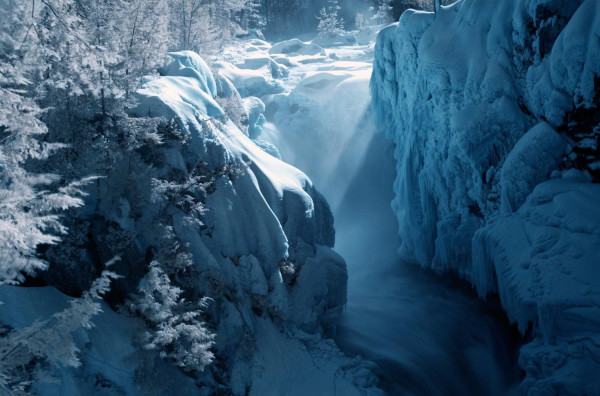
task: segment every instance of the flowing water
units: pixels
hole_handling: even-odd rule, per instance
[[[378,364],[381,387],[389,394],[423,394],[498,395],[514,392],[521,375],[517,367],[518,336],[495,303],[480,301],[467,283],[446,275],[440,276],[410,263],[400,262],[396,253],[399,246],[396,218],[390,206],[393,196],[392,188],[395,177],[395,163],[392,143],[375,131],[374,121],[369,109],[368,83],[370,52],[356,47],[329,49],[328,54],[334,51],[339,62],[324,64],[312,62],[293,70],[288,82],[290,90],[307,75],[328,70],[357,73],[355,78],[341,90],[326,87],[321,94],[317,89],[329,83],[327,75],[301,92],[315,101],[312,111],[309,103],[300,102],[306,110],[285,114],[285,125],[268,124],[264,135],[280,148],[283,158],[307,173],[332,205],[337,233],[336,249],[347,261],[349,277],[347,306],[335,340],[348,355],[360,355]]]
[[[360,355],[379,364],[382,388],[390,394],[498,395],[512,392],[521,376],[516,363],[518,335],[508,324],[501,310],[482,303],[466,282],[436,275],[413,264],[400,262],[395,254],[400,242],[397,237],[397,223],[390,206],[393,180],[395,176],[391,145],[379,136],[374,136],[366,156],[341,205],[336,211],[337,250],[347,261],[349,274],[348,301],[337,339],[338,345],[348,353]]]

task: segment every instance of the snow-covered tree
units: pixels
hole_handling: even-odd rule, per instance
[[[201,319],[202,309],[206,308],[207,299],[201,299],[198,303],[194,304],[181,298],[182,290],[172,285],[168,276],[160,267],[158,261],[150,264],[150,270],[140,284],[139,294],[131,305],[132,310],[140,313],[147,321],[151,329],[146,335],[146,348],[152,350],[158,350],[162,358],[168,358],[187,371],[201,371],[212,362],[214,356],[210,349],[214,343],[214,335],[207,329],[205,324]]]
[[[338,34],[344,32],[344,19],[339,17],[339,13],[341,9],[339,5],[338,0],[328,0],[327,6],[322,8],[321,9],[317,18],[319,20],[318,29],[319,35],[322,36],[328,34]]]
[[[215,2],[210,0],[175,0],[170,3],[171,20],[170,25],[172,41],[171,48],[175,50],[191,50],[205,54],[213,54],[233,39],[240,28],[235,16],[248,8],[246,0],[223,0]]]
[[[58,150],[64,149],[65,145],[44,142],[40,139],[47,133],[47,127],[40,119],[43,110],[37,105],[34,83],[40,72],[39,68],[46,66],[37,64],[39,54],[50,51],[43,43],[30,43],[34,21],[28,17],[35,11],[31,5],[16,1],[7,1],[0,4],[0,77],[0,171],[0,283],[17,283],[23,281],[25,275],[33,275],[35,271],[46,268],[46,263],[38,257],[36,250],[39,245],[58,243],[58,234],[64,234],[66,230],[59,221],[57,211],[83,205],[81,196],[85,195],[81,188],[89,179],[57,187],[60,176],[50,173],[32,173],[25,167],[31,160],[43,161]]]
[[[79,350],[73,337],[73,333],[81,328],[89,329],[93,327],[92,318],[102,311],[100,303],[102,297],[110,288],[110,282],[119,277],[111,271],[104,271],[88,291],[84,292],[83,297],[72,300],[69,307],[45,320],[38,320],[28,327],[21,329],[15,329],[10,331],[0,339],[0,389],[10,394],[14,392],[24,393],[34,376],[39,376],[47,370],[47,365],[70,367],[80,367]],[[108,268],[118,257],[105,264]]]
[[[378,0],[377,8],[374,17],[373,17],[377,24],[382,24],[387,23],[393,18],[392,11],[393,13],[392,0]]]

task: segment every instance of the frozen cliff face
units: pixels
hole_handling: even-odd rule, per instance
[[[598,133],[600,122],[600,60],[600,5],[594,0],[565,2],[537,0],[501,1],[461,0],[435,14],[407,10],[398,23],[383,30],[378,37],[371,88],[378,123],[396,145],[397,175],[393,206],[400,224],[401,255],[438,271],[456,271],[474,283],[482,296],[497,291],[510,318],[534,338],[521,352],[521,366],[528,373],[523,385],[525,392],[599,393],[600,380],[586,380],[586,374],[598,370],[599,291],[600,209],[593,203],[599,192],[593,181],[598,181]]]

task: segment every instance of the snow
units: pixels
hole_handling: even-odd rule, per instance
[[[265,104],[260,98],[283,89],[282,82],[272,75],[272,62],[266,54],[257,54],[243,62],[245,70],[227,62],[215,63],[218,73],[213,91],[208,69],[194,66],[199,75],[181,74],[181,67],[165,67],[162,77],[149,81],[138,93],[139,106],[134,110],[141,115],[153,114],[174,117],[191,138],[192,158],[177,158],[185,153],[169,154],[167,162],[173,166],[205,160],[210,167],[238,165],[244,171],[234,178],[222,177],[217,180],[214,192],[207,196],[206,204],[207,212],[203,220],[211,235],[199,233],[193,224],[186,223],[184,213],[172,213],[172,222],[176,235],[189,246],[199,278],[195,280],[198,292],[218,300],[217,355],[227,356],[227,364],[232,374],[230,385],[236,394],[260,394],[273,385],[256,372],[257,361],[267,361],[265,375],[270,375],[285,364],[290,355],[306,356],[301,359],[302,371],[288,371],[285,382],[278,378],[279,385],[290,391],[290,386],[311,377],[320,378],[314,385],[316,390],[330,389],[336,384],[356,392],[373,384],[354,385],[353,374],[348,373],[349,383],[337,378],[345,375],[347,360],[320,335],[324,329],[333,329],[346,301],[346,268],[343,259],[330,249],[334,242],[333,218],[328,205],[304,173],[276,158],[277,149],[268,142],[260,140],[264,123]],[[248,117],[248,136],[237,128],[212,96],[240,98]],[[328,371],[321,373],[322,366],[309,358],[323,349],[339,356],[327,361]],[[317,339],[308,348],[298,341],[298,333]],[[188,54],[183,64],[202,64]],[[175,57],[177,63],[182,63],[181,57]],[[274,320],[266,318],[267,311]]]
[[[598,50],[600,43],[600,6],[596,0],[586,0],[579,6],[569,22],[561,32],[553,46],[549,58],[529,70],[527,76],[527,86],[531,96],[531,104],[537,113],[545,116],[552,125],[561,125],[565,114],[577,107],[591,107],[594,103],[597,87],[594,81],[600,73],[600,54]]]
[[[272,46],[269,51],[270,54],[287,54],[310,55],[325,54],[325,51],[318,45],[311,42],[307,43],[300,40],[296,38],[277,43]]]
[[[266,95],[280,93],[284,91],[282,84],[272,76],[272,70],[265,71],[266,67],[261,70],[257,70],[242,68],[227,62],[216,62],[215,66],[219,72],[233,82],[241,96],[256,96],[260,97]]]
[[[581,373],[598,371],[597,361],[600,321],[600,289],[597,284],[600,277],[600,211],[597,204],[600,185],[565,179],[555,179],[539,184],[516,213],[498,218],[477,232],[473,241],[474,277],[478,292],[483,296],[492,291],[497,291],[508,316],[524,331],[533,323],[539,339],[525,347],[521,355],[521,365],[530,375],[523,384],[537,391],[565,387],[575,394],[597,394],[600,390],[600,382],[585,380]],[[578,374],[574,376],[568,373],[574,368]]]
[[[86,394],[122,394],[131,395],[149,391],[150,389],[140,387],[135,380],[136,373],[145,361],[138,351],[138,334],[145,328],[140,320],[115,313],[107,304],[103,303],[101,313],[93,319],[94,326],[90,329],[80,329],[74,337],[80,352],[81,368],[54,368],[52,373],[59,381],[38,381],[34,384],[33,393],[42,396],[52,396]],[[66,308],[71,298],[50,287],[38,288],[9,286],[3,285],[0,289],[0,299],[5,303],[0,306],[0,322],[17,330],[29,326],[37,319],[44,320]],[[151,390],[155,392],[165,391],[175,384],[182,393],[193,392],[196,388],[193,380],[166,364],[159,363],[155,375],[164,382]]]
[[[196,53],[192,51],[181,51],[168,53],[169,56],[175,60],[175,62],[170,63],[168,67],[162,70],[162,75],[175,76],[188,76],[190,73],[189,68],[197,73],[196,77],[202,85],[202,89],[205,93],[210,94],[213,98],[217,95],[216,88],[216,83],[214,77],[211,72],[210,68],[204,60]]]
[[[572,113],[598,104],[594,79],[599,73],[598,44],[600,11],[596,0],[565,2],[534,0],[489,2],[473,0],[462,0],[441,9],[438,15],[407,10],[398,23],[382,30],[378,37],[371,88],[378,124],[395,144],[396,172],[394,208],[398,221],[402,257],[440,272],[453,271],[474,283],[482,296],[497,291],[508,315],[524,331],[530,328],[532,339],[522,350],[520,365],[527,374],[521,390],[535,394],[574,389],[574,394],[598,394],[598,381],[582,381],[582,375],[570,376],[574,371],[597,372],[598,350],[585,337],[596,340],[598,324],[595,309],[600,282],[599,263],[598,209],[591,204],[598,193],[585,169],[572,170],[571,143],[566,133]]]
[[[500,180],[501,200],[501,211],[506,212],[516,211],[532,191],[535,186],[548,178],[551,172],[557,168],[566,151],[566,144],[562,137],[546,123],[540,123],[527,132],[523,136],[509,153],[502,168]]]

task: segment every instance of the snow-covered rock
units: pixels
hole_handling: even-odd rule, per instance
[[[329,32],[320,35],[315,38],[312,42],[322,47],[327,47],[327,48],[339,46],[345,46],[357,44],[357,38],[355,32],[347,32],[339,33]]]
[[[242,68],[227,62],[220,61],[215,63],[215,66],[219,72],[228,78],[234,84],[241,96],[256,96],[260,97],[262,96],[284,92],[284,88],[281,82],[276,79],[274,75],[278,78],[283,75],[284,66],[280,66],[273,61],[263,60],[256,62],[252,62],[248,65],[240,65],[244,67]],[[275,71],[268,66],[273,64],[277,65]]]
[[[265,109],[265,105],[259,98],[255,97],[249,97],[243,99],[243,104],[248,116],[248,134],[251,139],[255,139],[259,137],[262,132],[263,126],[266,121],[264,115]]]
[[[338,388],[338,394],[359,394],[369,388],[374,389],[374,377],[359,360],[346,358],[325,335],[333,332],[346,300],[347,271],[344,260],[332,250],[335,238],[332,214],[328,204],[304,173],[268,154],[234,124],[218,102],[226,96],[241,99],[234,82],[223,76],[216,78],[199,55],[187,51],[171,54],[174,63],[162,69],[160,77],[149,78],[137,93],[137,106],[130,111],[144,121],[149,116],[173,120],[157,130],[150,143],[141,143],[117,158],[104,177],[95,185],[82,208],[65,221],[71,232],[56,249],[65,249],[55,257],[87,256],[92,271],[117,253],[123,258],[113,269],[124,277],[114,282],[108,299],[113,308],[130,299],[143,283],[151,261],[165,259],[164,266],[172,265],[171,281],[184,290],[186,301],[195,306],[208,297],[203,313],[207,328],[215,335],[215,363],[189,377],[173,375],[172,380],[182,377],[181,386],[162,391],[157,387],[157,393],[258,395],[271,393],[304,394],[298,385],[310,378],[314,393],[327,393]],[[148,329],[141,319],[134,321],[142,330],[123,322],[130,320],[104,306],[108,313],[98,317],[103,333],[86,332],[82,343],[84,371],[61,370],[62,385],[39,394],[90,394],[89,387],[99,381],[126,394],[148,393],[133,387],[142,382],[151,384],[169,373],[161,368],[166,365],[177,371],[168,359],[160,360],[158,352],[149,359],[120,370],[124,363],[144,353],[142,335]],[[0,294],[10,312],[0,310],[0,320],[14,327],[19,316],[13,311],[22,305],[11,303],[23,294],[21,289],[4,289]],[[59,310],[66,298],[53,289],[30,289],[25,294],[28,299],[51,297],[57,303],[42,313],[47,316]],[[261,125],[264,106],[258,98],[248,98],[246,102],[253,135]],[[101,342],[112,336],[119,351],[112,356],[104,356],[98,363],[96,355],[103,354]],[[172,202],[166,193],[157,194],[157,186],[163,189],[185,189],[185,200]],[[60,288],[64,285],[58,280],[53,284]]]
[[[273,78],[281,78],[286,77],[289,73],[286,66],[280,65],[269,56],[262,56],[258,56],[248,57],[244,59],[241,63],[237,63],[236,66],[241,69],[247,69],[256,70],[264,68],[270,73]]]
[[[263,352],[253,342],[265,337],[259,328],[301,329],[319,339],[321,329],[333,326],[345,302],[346,288],[346,274],[344,261],[330,249],[334,242],[333,218],[327,204],[303,173],[266,153],[228,121],[203,110],[192,98],[208,99],[201,95],[202,87],[186,82],[190,77],[164,76],[147,84],[139,92],[139,113],[171,114],[190,136],[198,158],[183,160],[188,163],[203,159],[211,166],[221,166],[232,163],[242,167],[243,173],[233,180],[225,178],[218,181],[214,193],[208,196],[206,206],[208,210],[204,223],[211,231],[209,236],[196,232],[176,213],[173,217],[175,233],[188,243],[200,274],[206,273],[220,284],[216,290],[228,291],[225,296],[210,294],[221,306],[216,348],[225,355],[232,374],[232,386],[235,392],[246,393],[249,388],[252,394],[261,392],[252,387],[263,375],[271,375],[271,369],[255,362],[263,359]],[[258,136],[263,122],[264,104],[257,98],[246,98],[244,102],[249,118],[250,138]],[[303,342],[290,341],[288,346],[282,346],[291,338],[281,337],[281,348],[298,348]],[[201,288],[207,293],[215,290],[214,286]],[[278,321],[264,319],[267,312]]]
[[[289,40],[280,42],[275,44],[270,48],[269,53],[272,54],[287,54],[310,55],[315,55],[319,54],[324,55],[325,53],[324,49],[318,45],[314,43],[308,42],[304,42],[296,38],[294,38]]]
[[[522,207],[515,213],[497,218],[476,233],[473,242],[473,279],[481,296],[493,291],[499,293],[503,306],[511,320],[517,323],[523,333],[533,323],[537,338],[521,352],[520,365],[529,374],[523,385],[531,394],[544,394],[557,389],[564,389],[570,394],[597,394],[600,390],[600,381],[596,378],[588,378],[588,374],[598,370],[600,315],[600,266],[600,213],[597,202],[600,192],[600,185],[570,180],[555,179],[538,185]]]
[[[598,89],[600,34],[600,11],[597,0],[563,2],[540,0],[497,1],[461,0],[435,14],[408,10],[397,23],[382,30],[378,36],[371,90],[379,124],[396,145],[397,173],[393,206],[399,220],[402,256],[438,271],[456,271],[476,284],[481,294],[498,290],[507,313],[524,330],[531,326],[533,341],[522,350],[521,365],[528,375],[522,386],[526,392],[558,392],[573,389],[573,393],[598,393],[600,386],[597,380],[585,382],[582,376],[568,376],[579,368],[584,372],[598,371],[598,350],[580,337],[598,337],[597,307],[600,275],[596,267],[600,245],[598,209],[588,199],[598,194],[596,186],[585,182],[599,156],[582,143],[594,135],[598,121]],[[553,333],[558,346],[547,349],[544,343],[553,343]],[[564,173],[565,179],[547,181]]]
[[[529,130],[517,143],[507,156],[501,171],[500,181],[501,203],[501,211],[506,212],[516,211],[538,184],[547,179],[552,171],[558,168],[566,150],[565,140],[555,131],[545,123],[541,123]]]

